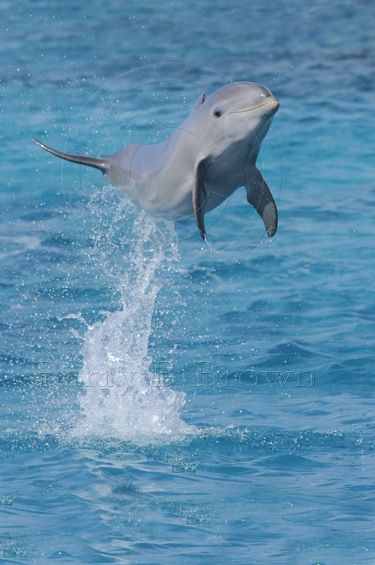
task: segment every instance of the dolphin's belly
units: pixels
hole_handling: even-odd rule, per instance
[[[171,220],[185,218],[194,215],[193,204],[193,188],[194,180],[191,175],[188,179],[174,178],[166,178],[161,175],[156,174],[142,177],[134,178],[129,182],[116,184],[132,200],[138,202],[143,209],[156,216]],[[220,178],[209,174],[205,184],[205,190],[207,197],[205,211],[208,212],[214,209],[227,199],[242,182],[236,178]]]
[[[162,146],[141,147],[133,146],[131,153],[126,152],[126,163],[121,152],[118,160],[112,162],[109,176],[112,183],[119,188],[132,200],[139,203],[141,207],[154,215],[168,219],[178,219],[194,215],[193,200],[194,174],[195,166],[193,161],[174,160],[167,166],[160,158]],[[211,162],[205,173],[204,180],[204,186],[207,197],[205,211],[209,212],[218,206],[230,196],[238,186],[243,184],[239,172],[241,168],[237,163],[233,164],[229,159],[218,159]]]
[[[138,188],[137,192],[140,205],[152,214],[168,219],[180,219],[186,217],[193,216],[194,212],[193,207],[193,179],[183,180],[175,179],[174,183],[160,183],[160,179],[155,179],[149,178],[143,186]],[[208,179],[205,185],[205,189],[207,196],[205,211],[208,212],[214,209],[227,199],[241,183],[234,179],[223,179],[220,183],[216,178],[214,183]]]
[[[149,178],[139,186],[137,192],[140,205],[152,214],[167,219],[179,219],[193,214],[192,195],[192,184],[191,180],[179,179],[167,179]]]

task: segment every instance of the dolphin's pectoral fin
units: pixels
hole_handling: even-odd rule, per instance
[[[207,196],[204,184],[204,180],[206,165],[206,160],[201,160],[198,164],[195,171],[193,191],[193,208],[194,214],[199,231],[201,236],[203,240],[207,241],[204,219],[205,208],[207,200]]]
[[[270,190],[266,182],[256,167],[253,167],[246,176],[245,185],[247,192],[247,200],[256,210],[263,220],[267,234],[270,237],[274,236],[277,230],[278,222],[278,214],[276,205]]]

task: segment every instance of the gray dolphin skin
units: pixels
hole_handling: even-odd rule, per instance
[[[130,145],[108,157],[98,158],[64,153],[50,147],[34,138],[35,142],[43,149],[62,159],[96,168],[106,175],[112,184],[122,190],[129,198],[154,215],[169,219],[180,219],[194,215],[201,236],[206,241],[206,233],[204,219],[205,214],[218,206],[242,185],[246,188],[248,202],[254,207],[263,220],[267,234],[270,238],[276,233],[278,220],[277,208],[271,192],[256,165],[261,144],[279,107],[279,102],[266,87],[251,82],[235,82],[226,85],[207,98],[204,93],[200,96],[188,117],[164,142],[152,144],[138,144]]]

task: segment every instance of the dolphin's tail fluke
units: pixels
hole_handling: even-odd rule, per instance
[[[82,155],[78,155],[65,153],[55,149],[34,138],[33,137],[33,141],[39,146],[46,151],[58,157],[68,161],[93,167],[99,170],[104,174],[108,171],[108,164],[105,159],[99,159]]]

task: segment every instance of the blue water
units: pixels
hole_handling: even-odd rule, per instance
[[[0,319],[1,405],[0,561],[5,563],[254,564],[375,564],[373,383],[375,312],[374,283],[375,184],[374,179],[375,14],[371,2],[285,2],[163,1],[70,3],[1,1],[0,71],[1,121]],[[182,120],[203,90],[210,92],[233,79],[265,83],[282,101],[259,157],[259,166],[277,198],[281,225],[271,243],[241,190],[206,218],[210,245],[203,244],[192,221],[172,225],[151,219],[129,203],[96,172],[58,161],[31,144],[32,135],[62,149],[105,155],[131,142],[163,140]]]

